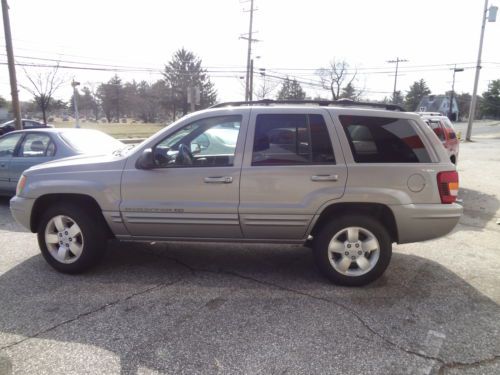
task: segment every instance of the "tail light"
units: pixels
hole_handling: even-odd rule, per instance
[[[437,180],[440,197],[443,204],[450,204],[456,201],[458,193],[459,185],[458,173],[455,171],[447,171],[443,172],[439,172],[437,175]]]

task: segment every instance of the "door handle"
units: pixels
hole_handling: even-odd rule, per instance
[[[231,183],[233,182],[233,178],[229,176],[222,176],[218,177],[205,177],[204,180],[205,183],[222,183],[224,184]]]
[[[312,181],[338,181],[338,175],[315,175],[311,176],[311,178]]]

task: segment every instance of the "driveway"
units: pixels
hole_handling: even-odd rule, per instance
[[[315,271],[310,250],[299,246],[194,244],[139,244],[111,243],[104,262],[86,275],[70,276],[57,273],[48,266],[39,253],[35,235],[23,231],[10,217],[7,198],[0,201],[0,374],[151,374],[155,373],[222,374],[500,374],[500,225],[495,224],[500,215],[500,139],[485,138],[462,145],[459,168],[465,215],[453,233],[441,239],[416,244],[396,245],[391,265],[380,280],[364,288],[348,288],[331,285]]]

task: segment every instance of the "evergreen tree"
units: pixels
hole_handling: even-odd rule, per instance
[[[488,86],[488,90],[482,94],[483,99],[480,106],[483,115],[496,119],[500,118],[500,79],[498,79],[490,82]]]
[[[287,76],[283,81],[277,96],[277,100],[286,100],[290,99],[301,100],[305,100],[306,94],[296,79],[291,80]]]
[[[99,113],[99,104],[97,100],[88,87],[84,86],[81,94],[77,90],[76,95],[78,108],[80,114],[86,117],[93,117],[97,122]],[[74,113],[74,93],[69,102],[69,110]]]
[[[350,81],[342,90],[341,95],[340,93],[340,98],[355,100],[357,99],[357,95],[356,90]]]
[[[124,96],[122,81],[116,74],[106,83],[100,85],[97,90],[97,95],[101,102],[102,109],[106,118],[108,122],[112,122],[114,118],[116,122],[119,122],[124,104],[125,97]]]
[[[177,110],[181,110],[183,115],[187,114],[189,109],[188,96],[188,91],[192,88],[199,88],[200,92],[200,103],[197,107],[201,109],[206,108],[214,104],[217,98],[217,92],[205,69],[202,68],[202,60],[193,53],[182,48],[175,53],[171,61],[166,65],[163,73],[164,77],[165,83],[169,91],[169,100],[175,119]]]
[[[397,91],[391,96],[390,103],[398,105],[403,105],[405,100],[404,96],[402,95],[401,91]]]
[[[418,111],[418,106],[423,97],[430,94],[431,92],[423,78],[418,81],[416,81],[410,86],[410,90],[407,93],[405,101],[405,106],[408,111]]]

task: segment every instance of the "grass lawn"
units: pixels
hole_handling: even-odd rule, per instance
[[[99,130],[119,139],[134,138],[146,138],[167,126],[165,124],[153,123],[103,123],[81,122],[79,127],[86,129],[92,129]],[[51,123],[58,128],[70,128],[74,127],[74,121],[55,121]]]

